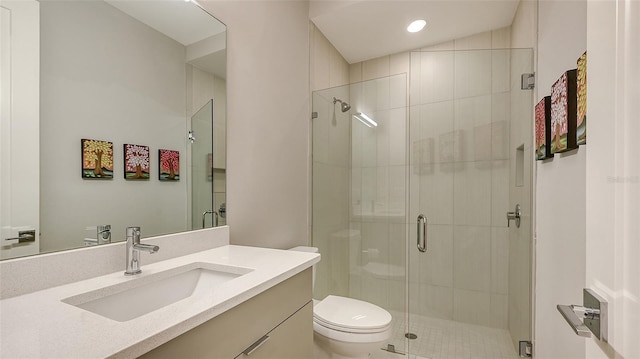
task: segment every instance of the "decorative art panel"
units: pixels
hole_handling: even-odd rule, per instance
[[[577,120],[576,127],[577,145],[585,145],[587,136],[586,129],[587,91],[587,53],[585,52],[577,61]]]
[[[551,97],[546,95],[535,107],[535,155],[537,160],[542,160],[553,157],[551,150],[551,118],[550,114],[551,110]]]
[[[159,149],[159,181],[179,181],[179,171],[180,163],[179,165],[180,158],[179,151],[162,149]]]
[[[148,180],[150,177],[150,154],[149,147],[140,145],[130,144],[124,144],[124,178],[130,180]]]
[[[82,178],[89,179],[113,179],[113,143],[107,141],[88,139],[81,139],[82,167]]]
[[[565,72],[552,86],[551,91],[551,154],[563,152],[577,148],[576,139],[576,69]]]

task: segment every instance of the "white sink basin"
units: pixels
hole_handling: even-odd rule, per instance
[[[252,269],[206,263],[194,263],[146,276],[134,278],[128,281],[64,299],[63,302],[119,322],[124,322],[154,311],[189,297],[205,297],[222,284],[241,276],[252,271]]]

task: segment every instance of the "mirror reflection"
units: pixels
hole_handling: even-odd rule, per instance
[[[226,26],[195,4],[184,0],[144,1],[78,1],[23,0],[2,2],[2,134],[0,187],[2,191],[0,216],[2,232],[0,255],[2,259],[124,240],[126,226],[141,226],[143,238],[225,224],[226,204],[226,140]],[[87,166],[101,176],[84,176]],[[86,147],[91,140],[106,147]],[[101,174],[112,171],[112,179]]]

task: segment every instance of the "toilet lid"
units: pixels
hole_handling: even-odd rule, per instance
[[[314,317],[317,322],[323,322],[329,325],[329,326],[358,331],[376,329],[383,329],[389,326],[392,318],[390,314],[385,310],[376,305],[366,302],[350,298],[330,295],[314,306]]]

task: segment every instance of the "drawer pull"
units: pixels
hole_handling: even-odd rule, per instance
[[[242,352],[245,356],[249,356],[250,355],[265,343],[271,338],[267,335],[265,335]]]

